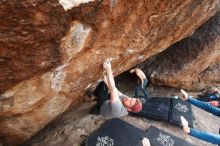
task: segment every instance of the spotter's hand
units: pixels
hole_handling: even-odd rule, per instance
[[[188,94],[185,90],[181,89],[182,95],[183,100],[187,100],[188,98]]]
[[[143,146],[150,146],[150,142],[148,138],[144,137],[146,138],[143,138],[142,143]]]

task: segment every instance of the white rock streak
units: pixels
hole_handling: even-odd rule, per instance
[[[87,38],[88,37],[91,30],[91,28],[87,26],[85,26],[81,23],[77,21],[76,21],[72,23],[72,26],[69,32],[68,31],[68,35],[63,38],[61,45],[66,51],[67,55],[67,60],[69,61],[76,55],[81,51],[84,46],[84,44]]]
[[[52,77],[51,82],[51,88],[56,91],[60,91],[62,88],[62,86],[66,76],[66,71],[64,71],[64,68],[68,66],[68,63],[64,64],[63,65],[56,68]]]
[[[63,7],[65,10],[66,12],[67,10],[80,5],[82,3],[87,3],[91,1],[95,1],[93,0],[59,0],[59,2]]]

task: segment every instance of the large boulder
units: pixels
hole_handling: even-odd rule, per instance
[[[107,0],[90,2],[62,8],[63,1],[59,3],[57,0],[48,1],[46,0],[24,0],[20,1],[14,0],[0,2],[1,26],[0,43],[1,41],[0,60],[0,124],[0,139],[4,145],[16,145],[21,143],[30,137],[63,112],[72,104],[81,101],[87,87],[101,78],[103,72],[102,65],[103,59],[110,58],[113,60],[113,67],[114,75],[119,74],[153,55],[162,51],[174,43],[190,35],[203,23],[216,13],[219,6],[219,0],[189,0],[185,1],[179,0],[151,1],[153,0],[137,1],[125,0],[111,1]]]
[[[141,66],[144,66],[144,70],[149,77],[153,83],[166,85],[176,87],[194,90],[204,89],[208,86],[213,85],[220,86],[220,24],[220,11],[219,11],[204,24],[195,31],[193,35],[172,45],[166,50],[146,60]]]

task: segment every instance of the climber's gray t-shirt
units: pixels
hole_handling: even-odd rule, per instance
[[[123,116],[128,115],[128,112],[122,103],[120,99],[119,99],[114,102],[112,104],[110,100],[106,100],[101,106],[100,109],[100,113],[106,118],[110,118],[119,117]]]

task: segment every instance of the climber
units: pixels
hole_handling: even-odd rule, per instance
[[[116,88],[111,66],[111,63],[109,59],[107,59],[107,60],[103,62],[103,67],[106,73],[106,75],[104,75],[104,77],[103,81],[99,83],[99,84],[96,88],[93,94],[96,96],[97,100],[97,104],[100,110],[100,113],[106,118],[110,118],[119,117],[123,116],[128,115],[128,112],[135,113],[140,112],[142,108],[142,101],[141,103],[140,99],[134,98],[129,97],[123,94]]]
[[[205,141],[215,144],[220,144],[220,134],[215,134],[203,131],[198,130],[193,128],[189,128],[188,126],[188,122],[185,118],[181,116],[181,120],[183,127],[183,131],[192,136]],[[182,95],[183,93],[182,99],[204,110],[210,113],[211,113],[216,116],[220,117],[220,109],[216,107],[213,107],[210,103],[206,102],[203,102],[195,99],[191,96],[188,96],[188,93],[185,91],[181,89]]]

